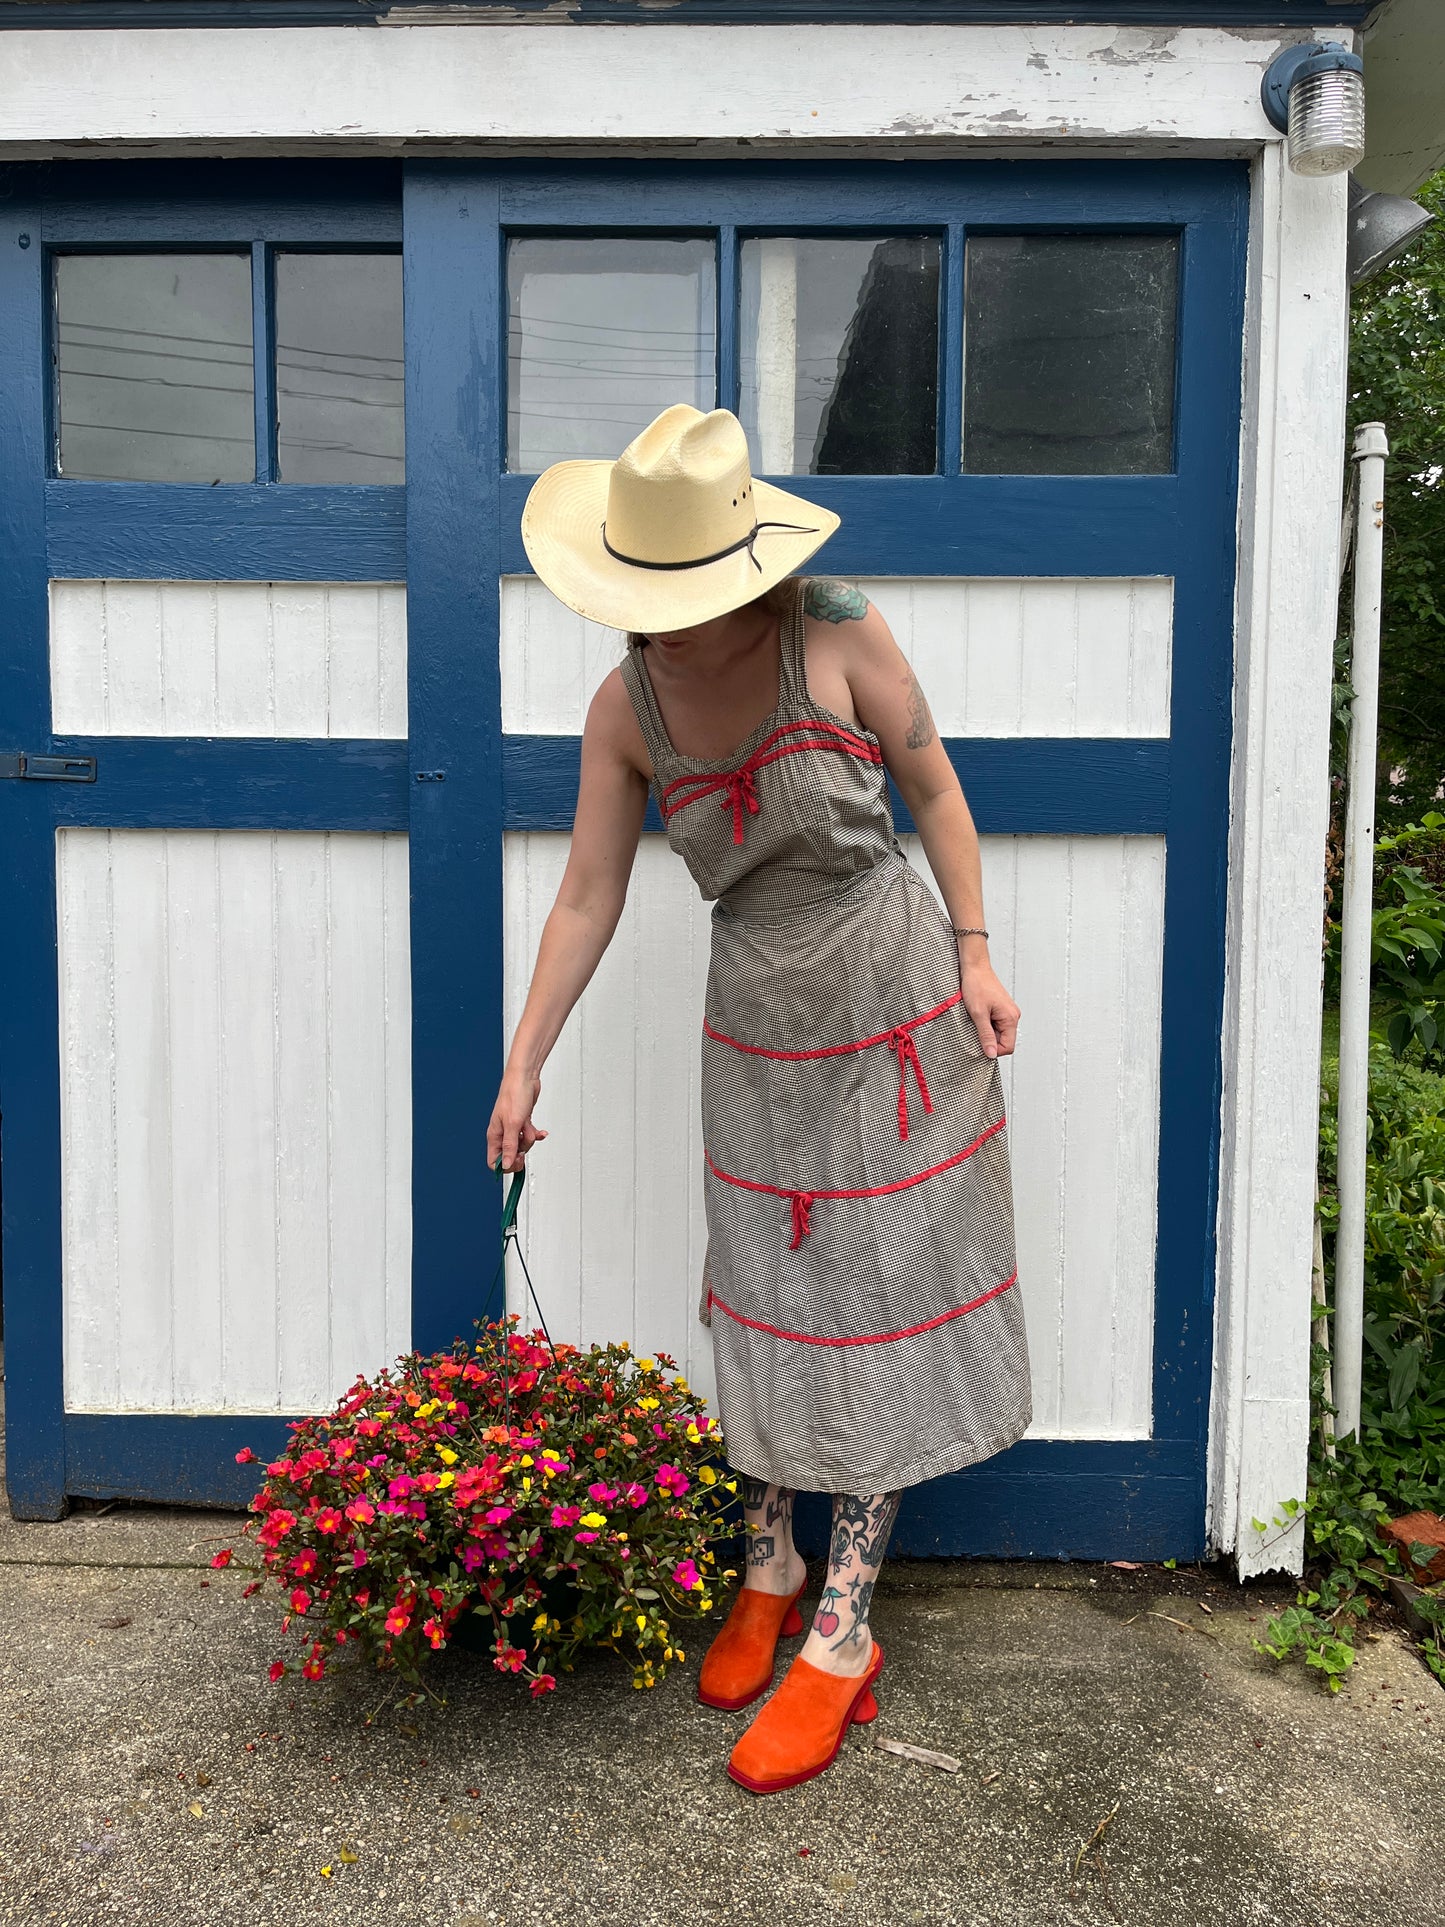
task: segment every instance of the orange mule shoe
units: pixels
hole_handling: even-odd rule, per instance
[[[803,1623],[797,1602],[807,1585],[807,1578],[792,1596],[774,1595],[745,1586],[739,1590],[728,1618],[707,1651],[699,1674],[698,1697],[702,1703],[724,1710],[739,1710],[756,1700],[773,1681],[777,1638],[803,1632]]]
[[[727,1770],[731,1777],[754,1793],[772,1793],[819,1776],[835,1759],[851,1724],[871,1722],[879,1711],[871,1688],[882,1670],[883,1652],[875,1640],[870,1665],[861,1677],[843,1677],[826,1672],[797,1656],[778,1689],[735,1745]]]

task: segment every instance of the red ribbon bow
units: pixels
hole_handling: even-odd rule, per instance
[[[723,810],[732,809],[734,823],[734,845],[740,845],[744,842],[743,811],[745,805],[750,815],[759,813],[760,805],[755,786],[753,769],[746,767],[727,773],[722,800]]]
[[[793,1234],[790,1250],[797,1250],[803,1238],[811,1233],[811,1210],[817,1195],[810,1192],[792,1192],[787,1194],[790,1198]]]
[[[906,1072],[911,1063],[925,1113],[931,1113],[933,1108],[926,1080],[911,1032],[905,1025],[893,1028],[888,1037],[888,1047],[897,1054],[899,1068],[898,1115],[900,1138],[906,1142],[909,1135],[908,1125]]]

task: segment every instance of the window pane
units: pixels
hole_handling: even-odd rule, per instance
[[[1077,474],[1164,472],[1172,466],[1178,244],[1175,236],[1082,235],[975,236],[966,243],[964,468],[975,472]]]
[[[204,483],[255,479],[250,264],[247,255],[163,254],[71,254],[56,260],[57,345],[60,473],[75,478]]]
[[[285,482],[319,484],[400,483],[404,480],[404,384],[401,256],[392,254],[280,252],[275,258],[276,393],[279,477]]]
[[[756,238],[742,243],[740,267],[740,407],[756,468],[764,474],[931,473],[935,468],[938,343],[939,242],[925,235],[877,237]]]
[[[508,468],[529,474],[565,458],[613,458],[665,407],[682,401],[706,411],[715,406],[715,271],[713,242],[646,237],[514,238],[508,248],[509,346]]]

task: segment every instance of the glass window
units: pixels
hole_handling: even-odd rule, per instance
[[[508,247],[508,468],[530,474],[564,458],[612,458],[665,407],[681,401],[707,411],[715,406],[715,249],[708,239],[601,237],[515,238]]]
[[[255,474],[250,261],[245,254],[63,254],[56,259],[57,359],[60,473],[75,478],[201,483],[251,481]]]
[[[936,469],[940,242],[922,234],[875,237],[768,237],[744,241],[740,261],[740,408],[755,465],[761,474],[930,473]]]
[[[281,481],[312,484],[401,483],[404,479],[404,383],[401,256],[395,254],[279,252],[275,258],[275,329],[278,474]]]
[[[1158,473],[1172,468],[1178,245],[1174,235],[1079,235],[971,236],[966,251],[963,448],[965,469],[973,472],[1063,474]]]

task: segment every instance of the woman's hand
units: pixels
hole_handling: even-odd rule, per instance
[[[1017,1025],[1021,1014],[987,960],[972,961],[961,959],[960,974],[963,1003],[975,1025],[984,1054],[989,1057],[1012,1054],[1015,1048]]]
[[[487,1140],[489,1165],[494,1166],[500,1156],[503,1173],[524,1169],[526,1154],[536,1142],[549,1134],[532,1123],[532,1111],[542,1088],[539,1077],[508,1069],[504,1074],[488,1129]]]

